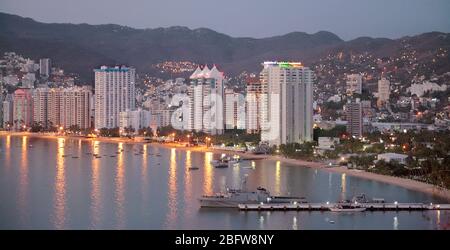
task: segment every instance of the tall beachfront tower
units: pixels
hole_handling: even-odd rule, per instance
[[[206,64],[203,69],[197,68],[190,77],[190,85],[188,89],[189,103],[189,110],[187,126],[188,130],[201,131],[212,134],[222,134],[224,130],[224,105],[223,101],[224,93],[224,76],[223,72],[220,72],[215,65],[210,70]]]
[[[95,128],[99,129],[102,128],[112,128],[119,127],[119,116],[120,112],[128,110],[135,110],[135,69],[133,68],[123,66],[121,67],[111,67],[103,66],[99,69],[95,69]]]
[[[261,129],[261,98],[262,92],[260,80],[256,77],[247,79],[246,92],[246,130],[248,134],[254,133],[258,133]]]
[[[277,145],[291,143],[301,143],[313,140],[313,71],[298,62],[263,62],[263,69],[260,74],[262,94],[261,99],[261,117],[262,121],[261,130],[261,141],[269,143],[269,145]]]
[[[33,121],[33,104],[32,91],[29,89],[19,88],[14,92],[13,99],[13,117],[14,129],[18,129],[30,127]]]

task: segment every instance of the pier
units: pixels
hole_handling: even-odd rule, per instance
[[[249,204],[239,204],[238,208],[243,211],[332,211],[329,209],[339,206],[347,206],[353,208],[365,208],[365,211],[413,211],[436,210],[450,210],[450,204],[437,204],[429,203],[431,204],[417,203],[400,203],[394,202],[396,203],[291,203],[287,204],[275,203]]]

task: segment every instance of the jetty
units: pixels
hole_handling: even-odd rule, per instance
[[[297,203],[282,203],[284,204],[276,203],[270,203],[248,204],[239,204],[238,208],[243,211],[331,211],[331,209],[340,206],[346,206],[352,208],[364,208],[364,211],[413,211],[436,210],[450,210],[450,204],[435,204],[431,203],[427,204],[423,203],[400,203],[396,202],[392,203],[329,203],[331,202],[323,203]]]

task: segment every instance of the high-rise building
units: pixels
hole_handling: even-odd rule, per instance
[[[226,88],[224,95],[224,103],[225,125],[225,129],[245,129],[245,121],[246,117],[245,104],[245,98],[243,94],[237,93],[232,89]]]
[[[363,128],[362,109],[362,105],[358,97],[354,100],[355,99],[349,99],[347,104],[346,105],[346,111],[347,127],[347,131],[351,136],[360,137],[362,136],[363,132]]]
[[[380,107],[389,101],[390,93],[390,81],[387,79],[383,77],[378,82],[378,96],[377,105]]]
[[[0,127],[3,127],[4,123],[3,122],[3,103],[4,99],[3,90],[3,86],[2,75],[0,72]]]
[[[261,141],[269,143],[269,145],[276,145],[292,143],[301,143],[313,140],[313,92],[313,71],[297,62],[263,62],[264,67],[260,75],[262,91],[261,106],[262,126]]]
[[[57,127],[61,126],[61,111],[62,93],[62,89],[60,88],[53,88],[48,90],[48,95],[47,110],[48,108],[47,117],[47,126],[52,127]]]
[[[119,113],[123,111],[135,109],[135,69],[133,68],[123,66],[121,67],[111,67],[103,66],[99,69],[95,69],[95,128],[113,128],[119,126]]]
[[[36,88],[33,92],[33,110],[34,118],[33,116],[34,122],[40,123],[43,127],[47,127],[48,123],[48,104],[49,88]]]
[[[12,128],[13,124],[13,98],[11,94],[9,94],[5,96],[5,97],[2,104],[2,111],[3,118],[2,120],[3,124],[3,128],[10,129],[8,128]]]
[[[13,101],[13,121],[15,129],[30,127],[33,121],[33,104],[32,93],[30,89],[19,88],[14,92]]]
[[[261,84],[259,79],[248,79],[246,89],[246,127],[247,133],[258,133],[261,129],[261,97],[262,91]]]
[[[346,87],[346,92],[351,95],[355,93],[360,94],[362,93],[362,75],[360,74],[349,74],[348,76],[347,74]]]
[[[40,60],[40,75],[44,77],[46,77],[50,76],[51,70],[51,60],[48,58],[43,58],[41,59]]]
[[[91,88],[87,86],[82,87],[60,88],[36,88],[33,95],[34,111],[34,122],[38,122],[45,127],[59,127],[61,126],[65,128],[77,127],[80,129],[85,129],[91,127],[91,99],[92,93]]]
[[[224,124],[224,113],[223,100],[224,76],[223,72],[220,72],[215,65],[210,70],[206,64],[203,69],[197,68],[190,77],[190,85],[188,89],[189,103],[189,107],[187,127],[190,130],[201,131],[213,134],[223,134]]]
[[[76,127],[80,129],[85,129],[91,127],[91,115],[90,104],[92,92],[91,87],[87,86],[81,87],[74,87],[62,89],[61,93],[60,118],[60,126],[67,128]],[[51,112],[51,110],[48,111]]]

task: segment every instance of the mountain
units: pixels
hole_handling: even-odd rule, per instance
[[[138,29],[112,24],[100,25],[78,24],[60,24],[36,22],[32,19],[4,13],[0,13],[0,52],[13,51],[30,58],[37,59],[43,57],[51,57],[54,63],[67,71],[79,74],[82,79],[92,81],[93,76],[92,69],[101,65],[124,64],[135,66],[139,72],[152,72],[152,65],[159,62],[170,60],[187,60],[199,63],[217,64],[228,74],[236,74],[244,70],[251,71],[260,71],[260,63],[265,60],[299,60],[306,63],[312,63],[328,53],[339,51],[363,51],[367,50],[382,54],[394,53],[401,45],[401,39],[396,40],[380,38],[371,38],[365,37],[346,42],[333,33],[322,31],[312,34],[301,32],[293,32],[285,35],[259,39],[249,38],[236,38],[204,28],[194,29],[178,26],[167,28],[145,29]],[[432,37],[445,35],[444,44],[448,43],[449,35],[440,33],[430,36],[421,46],[434,48],[441,40],[437,42]],[[408,37],[404,39],[417,39],[418,44],[426,38]]]

